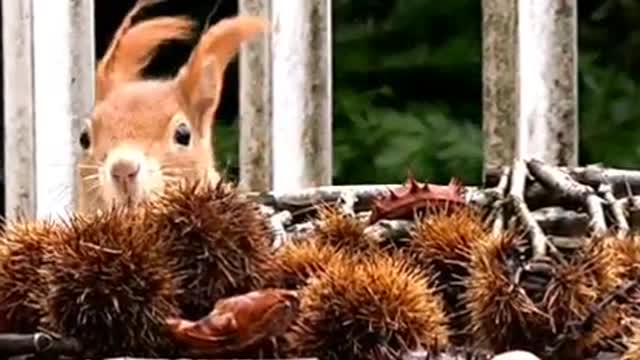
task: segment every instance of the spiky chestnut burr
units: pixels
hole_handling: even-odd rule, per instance
[[[149,215],[148,226],[154,228],[155,235],[164,239],[165,253],[178,261],[174,272],[181,274],[179,301],[180,307],[183,313],[182,318],[189,320],[196,320],[207,315],[211,309],[212,304],[219,299],[244,293],[261,288],[264,283],[264,270],[272,261],[272,254],[269,246],[271,233],[268,221],[260,211],[257,203],[244,198],[232,184],[219,182],[215,185],[198,181],[171,185],[155,199],[147,204],[146,208]]]
[[[469,314],[468,333],[470,333],[477,347],[502,352],[512,349],[539,350],[543,347],[536,341],[549,320],[532,294],[524,288],[519,278],[523,268],[524,243],[518,235],[511,233],[504,233],[498,236],[489,238],[485,241],[478,243],[471,256],[469,267],[469,276],[464,279],[465,291],[462,296],[462,301]],[[544,294],[543,288],[539,293]]]
[[[635,360],[640,359],[640,320],[636,317],[634,318],[626,319],[625,323],[628,325],[631,330],[623,338],[624,352],[620,355],[620,360]]]
[[[51,221],[21,221],[7,223],[0,238],[0,332],[29,333],[36,332],[43,314],[39,299],[46,295],[46,283],[38,272],[47,260],[46,249],[59,239],[57,225]]]
[[[380,254],[374,257],[366,258],[356,264],[336,263],[310,280],[308,285],[301,292],[301,313],[288,334],[287,354],[291,356],[314,356],[325,359],[395,359],[403,352],[420,348],[430,351],[440,351],[447,347],[449,340],[449,332],[442,300],[432,287],[431,279],[400,257]]]
[[[622,320],[629,316],[632,307],[625,304],[627,290],[623,290],[626,284],[625,278],[630,266],[636,266],[628,262],[630,257],[638,253],[637,245],[627,239],[622,239],[606,236],[596,239],[592,239],[566,262],[559,264],[548,286],[544,301],[544,306],[550,318],[549,338],[571,335],[554,350],[554,355],[569,359],[580,359],[591,356],[604,349],[612,350],[625,330]]]
[[[46,330],[63,336],[77,339],[88,356],[155,356],[172,352],[172,345],[165,328],[165,319],[178,313],[174,297],[177,291],[176,275],[171,271],[173,259],[166,257],[164,239],[147,226],[143,212],[131,209],[113,207],[106,211],[89,215],[75,215],[62,225],[59,242],[48,248],[47,255],[51,261],[39,271],[47,284],[47,293],[41,302],[46,314],[43,322]]]
[[[363,256],[368,256],[381,250],[373,237],[367,234],[365,231],[367,224],[354,216],[346,213],[338,207],[327,205],[322,205],[318,207],[318,221],[316,225],[309,236],[309,240],[317,243],[321,246],[329,246],[352,255]]]
[[[411,240],[405,250],[414,262],[423,270],[434,275],[437,281],[438,287],[446,301],[448,312],[451,316],[452,328],[454,332],[453,341],[459,345],[469,338],[464,333],[464,328],[468,321],[460,296],[465,291],[464,280],[469,274],[469,266],[472,255],[480,243],[490,241],[491,234],[489,228],[480,215],[474,208],[467,206],[460,206],[454,209],[432,207],[426,211],[423,217],[417,219],[415,229],[411,234]]]
[[[333,267],[348,265],[357,261],[361,256],[346,252],[326,243],[322,244],[310,238],[303,237],[298,239],[293,239],[277,250],[273,262],[267,267],[266,276],[266,286],[289,289],[302,289],[308,284],[308,280]],[[270,356],[274,358],[279,358],[280,352],[286,345],[286,339],[284,335],[276,337],[271,343],[264,343],[249,352],[248,355],[255,357],[256,354],[263,356]]]
[[[266,284],[273,287],[291,289],[298,289],[306,285],[309,278],[325,270],[335,262],[342,262],[347,261],[348,256],[342,251],[328,244],[320,244],[315,241],[310,241],[307,239],[297,239],[297,240],[289,242],[277,250],[274,257],[274,261],[269,264],[266,271]]]

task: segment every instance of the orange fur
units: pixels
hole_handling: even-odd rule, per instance
[[[146,66],[155,54],[159,46],[168,41],[175,40],[185,40],[191,37],[194,23],[186,18],[179,18],[163,17],[144,21],[134,25],[133,18],[145,8],[165,0],[138,0],[134,6],[125,17],[116,32],[110,45],[102,58],[98,63],[96,73],[96,100],[100,101],[116,86],[121,83],[137,79],[141,70]]]
[[[167,182],[206,177],[216,183],[220,178],[215,168],[211,136],[215,112],[218,106],[225,70],[243,42],[252,40],[258,33],[266,30],[267,20],[250,16],[237,16],[225,19],[210,27],[199,40],[189,59],[173,79],[141,79],[141,72],[152,59],[160,45],[170,40],[185,40],[192,35],[193,21],[179,17],[160,17],[133,24],[133,18],[142,8],[164,0],[139,0],[124,18],[104,56],[100,59],[96,71],[96,104],[80,140],[83,151],[76,168],[79,178],[78,211],[82,212],[103,209],[114,203],[136,203],[162,190]],[[177,140],[179,133],[188,133],[186,144]],[[115,163],[120,170],[116,177]]]
[[[211,124],[204,119],[212,119],[213,113],[217,107],[220,95],[224,72],[229,62],[236,53],[242,43],[251,39],[257,34],[265,30],[266,26],[266,21],[260,18],[249,16],[238,16],[238,17],[221,20],[204,35],[193,52],[186,66],[181,69],[177,79],[181,94],[191,111],[190,115],[195,118],[203,119],[201,126],[207,129]]]

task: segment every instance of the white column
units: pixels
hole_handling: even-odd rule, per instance
[[[273,0],[272,7],[273,103],[272,145],[273,149],[273,191],[289,191],[306,187],[329,185],[332,179],[332,71],[331,0],[307,0],[303,1]]]
[[[89,115],[94,102],[94,0],[33,0],[35,106],[36,164],[37,186],[37,215],[42,218],[51,216],[64,215],[74,207],[76,183],[74,166],[79,152],[78,138],[83,118]]]
[[[35,216],[36,204],[34,131],[33,86],[32,23],[32,10],[31,1],[2,0],[3,28],[3,75],[4,111],[3,115],[4,123],[4,168],[5,190],[5,217],[10,220],[23,216],[30,218]]]
[[[578,135],[577,40],[577,0],[518,0],[519,37],[519,74],[520,112],[519,125],[521,129],[520,145],[522,153],[526,153],[526,158],[536,158],[552,165],[578,166]]]

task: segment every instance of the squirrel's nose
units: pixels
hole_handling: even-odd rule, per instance
[[[122,183],[127,183],[131,182],[135,179],[139,172],[141,167],[139,162],[131,159],[120,159],[113,163],[110,170],[111,175],[115,181]]]

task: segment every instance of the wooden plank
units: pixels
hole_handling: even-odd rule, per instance
[[[273,31],[272,35],[273,87],[273,191],[283,191],[316,186],[330,185],[332,180],[332,52],[331,29],[331,0],[308,0],[302,1],[272,0]]]
[[[240,140],[239,144],[240,188],[245,191],[267,191],[271,189],[272,181],[271,108],[271,60],[270,45],[271,33],[269,31],[264,33],[260,39],[242,45],[239,55],[239,86]],[[271,0],[239,0],[239,13],[270,18]]]
[[[5,217],[10,220],[23,216],[30,218],[35,216],[36,207],[34,118],[33,99],[34,94],[32,70],[33,61],[32,46],[32,7],[30,1],[2,0],[3,28],[3,49],[4,125],[4,161],[5,195]]]
[[[71,209],[75,202],[76,179],[74,166],[80,149],[77,141],[83,122],[93,106],[94,96],[94,0],[33,0],[33,7],[35,105],[36,166],[37,217],[63,216]]]

